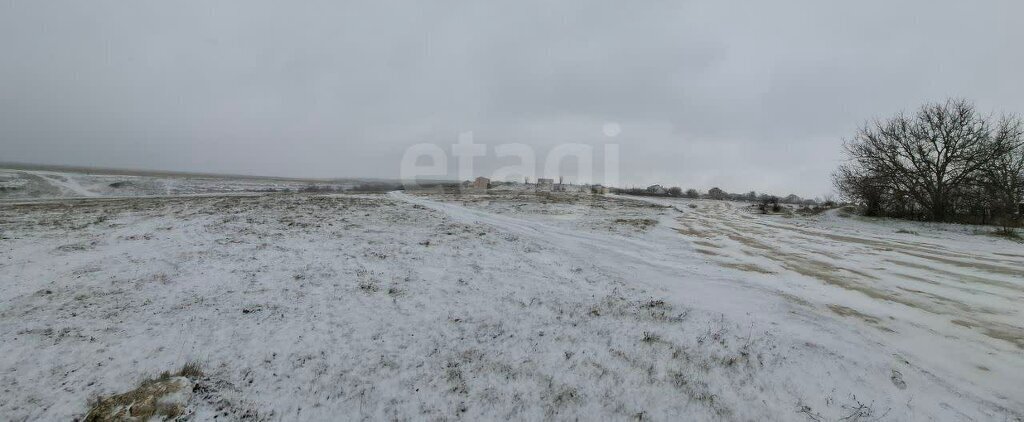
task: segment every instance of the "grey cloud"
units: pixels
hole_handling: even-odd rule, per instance
[[[1024,86],[1017,75],[1024,66],[1024,29],[1013,20],[1024,11],[1021,2],[877,1],[835,3],[807,0],[744,4],[708,1],[622,3],[606,1],[518,2],[495,5],[482,2],[305,2],[7,1],[0,4],[0,160],[316,177],[349,176],[395,177],[404,147],[421,142],[452,143],[460,132],[473,131],[480,143],[525,142],[545,152],[559,142],[602,143],[601,125],[608,120],[622,124],[622,182],[628,184],[656,183],[818,195],[830,190],[828,175],[839,158],[839,143],[862,121],[949,96],[974,98],[983,109],[1024,113]],[[480,168],[507,164],[494,158]]]

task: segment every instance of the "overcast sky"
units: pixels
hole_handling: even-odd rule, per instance
[[[100,1],[0,0],[0,161],[309,177],[398,177],[400,157],[408,146],[429,141],[448,149],[461,132],[473,131],[476,143],[487,144],[489,157],[478,159],[481,174],[514,163],[494,157],[493,145],[515,141],[535,146],[541,164],[549,148],[562,143],[591,143],[600,161],[603,142],[621,144],[621,184],[661,184],[740,191],[754,190],[817,196],[831,191],[829,174],[841,158],[840,145],[863,121],[954,95],[974,99],[982,110],[1024,113],[1024,2],[1018,1],[648,1],[515,1],[497,5],[476,1]],[[614,139],[601,130],[610,121],[622,130]]]

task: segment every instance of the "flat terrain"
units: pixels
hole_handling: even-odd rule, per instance
[[[126,392],[159,373],[199,361],[204,375],[188,398],[186,415],[198,420],[466,419],[849,420],[1022,420],[1024,412],[1024,245],[961,227],[867,220],[835,210],[816,215],[759,215],[741,203],[695,200],[643,200],[610,196],[516,193],[485,195],[255,193],[226,181],[228,193],[158,195],[142,189],[138,195],[111,197],[101,192],[117,180],[20,172],[9,180],[33,179],[33,189],[52,192],[0,201],[0,414],[4,420],[65,420],[86,415],[92,398]]]

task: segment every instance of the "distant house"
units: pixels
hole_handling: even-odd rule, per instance
[[[477,177],[472,184],[472,187],[476,189],[486,189],[490,187],[490,179],[483,177]]]
[[[781,200],[781,202],[789,204],[798,204],[802,202],[803,200],[802,198],[794,194],[790,194]]]
[[[545,191],[549,192],[553,190],[554,184],[554,180],[549,178],[538,178],[536,188],[537,191]]]

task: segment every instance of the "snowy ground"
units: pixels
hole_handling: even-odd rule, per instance
[[[308,180],[185,174],[168,175],[159,173],[135,171],[125,171],[117,174],[72,172],[33,168],[11,169],[0,168],[0,201],[18,201],[61,198],[102,197],[125,197],[226,194],[233,193],[291,191],[295,192],[312,188],[328,189],[332,191],[344,191],[368,188],[375,190],[385,187],[391,190],[396,183],[370,179]]]
[[[872,221],[831,213],[805,217],[762,216],[729,202],[504,193],[499,195],[334,195],[245,193],[232,195],[61,199],[0,203],[0,420],[64,420],[84,416],[90,398],[129,391],[141,381],[194,360],[204,365],[203,391],[187,403],[194,419],[316,420],[367,419],[942,420],[1021,420],[1024,416],[1024,245],[955,227]]]

